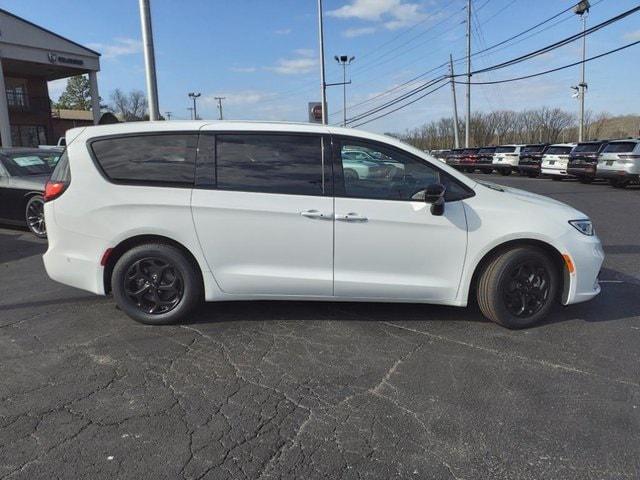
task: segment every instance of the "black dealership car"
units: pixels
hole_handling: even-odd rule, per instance
[[[530,177],[536,177],[540,174],[541,168],[542,157],[549,144],[543,143],[539,143],[537,144],[529,144],[524,146],[521,150],[518,163],[518,171],[520,175],[526,175]]]
[[[62,153],[60,149],[51,149],[1,148],[0,153],[0,222],[15,225],[25,225],[37,236],[41,238],[46,237],[46,229],[44,221],[44,207],[43,194],[45,185]]]
[[[484,173],[489,174],[493,172],[493,157],[497,147],[495,146],[486,147],[480,148],[478,152],[478,156],[475,167],[479,170]]]
[[[595,141],[581,142],[570,152],[567,170],[567,174],[577,177],[580,182],[585,183],[591,183],[595,178],[599,155],[607,145],[609,141],[599,140],[593,140]]]

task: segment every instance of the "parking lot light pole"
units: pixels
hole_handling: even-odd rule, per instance
[[[193,101],[193,120],[198,120],[196,102],[197,98],[201,96],[201,93],[197,93],[191,92],[187,94]]]
[[[319,44],[320,66],[321,99],[322,111],[322,124],[326,125],[328,122],[327,106],[326,93],[325,70],[324,45],[323,18],[323,11],[322,0],[318,0],[318,24]]]
[[[585,32],[586,30],[586,18],[590,8],[589,0],[581,0],[579,4],[574,8],[574,12],[581,17],[583,26],[582,49],[581,77],[581,81],[578,86],[578,97],[580,104],[578,141],[581,142],[584,140],[585,120],[584,122],[585,114],[585,96],[587,85],[585,80],[586,38]]]
[[[343,68],[343,83],[342,81],[343,89],[343,126],[346,127],[347,116],[346,97],[346,88],[347,84],[346,77],[346,70],[347,66],[351,64],[355,60],[355,56],[342,55],[340,56],[334,56],[334,58]]]
[[[149,0],[139,0],[139,4],[145,64],[147,90],[149,110],[149,119],[154,121],[159,119],[159,107],[157,85],[155,60],[152,28],[150,7]]]

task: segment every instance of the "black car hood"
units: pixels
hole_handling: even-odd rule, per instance
[[[16,177],[11,177],[11,184],[13,188],[22,189],[22,190],[39,191],[44,192],[45,185],[50,176],[51,175],[35,175]]]

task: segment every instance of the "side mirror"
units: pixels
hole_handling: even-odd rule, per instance
[[[445,200],[444,196],[446,191],[446,187],[439,183],[429,185],[426,189],[424,198],[425,202],[431,204],[430,210],[432,214],[436,216],[440,216],[444,214],[445,206]]]

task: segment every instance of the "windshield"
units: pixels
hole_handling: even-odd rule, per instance
[[[636,145],[636,142],[615,142],[607,145],[602,153],[628,153],[633,151]]]
[[[567,155],[572,151],[573,147],[555,146],[551,146],[545,153],[545,154],[554,155]]]
[[[585,143],[581,144],[578,144],[573,151],[575,153],[597,153],[599,149],[601,144],[599,143]]]
[[[496,151],[495,147],[490,147],[492,148],[484,148],[480,149],[478,153],[481,155],[486,154],[492,154]]]
[[[544,149],[546,145],[542,144],[544,145],[532,145],[524,147],[523,152],[523,153],[527,154],[536,153],[541,153]]]
[[[512,146],[500,146],[502,147],[497,147],[495,152],[498,153],[514,153],[516,149],[516,147]]]
[[[12,176],[48,175],[52,172],[60,157],[60,153],[56,152],[46,152],[41,153],[17,153],[2,157],[2,163]]]

